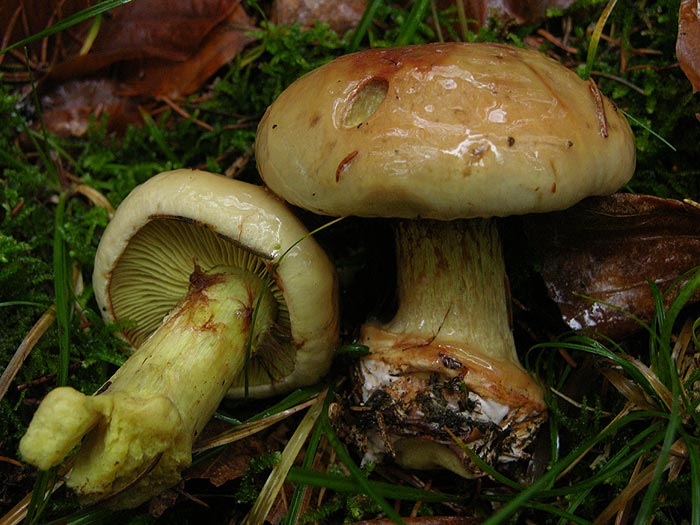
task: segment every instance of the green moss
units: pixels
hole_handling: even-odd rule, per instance
[[[235,497],[238,502],[250,504],[254,503],[267,476],[272,468],[281,461],[281,452],[273,452],[252,459],[250,464],[241,480],[240,485],[236,493]]]

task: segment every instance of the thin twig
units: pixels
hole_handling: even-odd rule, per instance
[[[550,387],[550,390],[556,395],[560,397],[569,403],[577,408],[592,412],[596,412],[602,415],[607,416],[612,416],[611,412],[599,410],[593,407],[585,406],[566,395],[553,387]]]
[[[8,45],[11,37],[14,30],[15,25],[23,8],[22,4],[20,4],[11,17],[7,25],[7,27],[1,43],[0,44],[0,49],[5,49]],[[5,54],[0,54],[0,65],[2,65],[4,58]]]
[[[544,29],[538,29],[537,33],[548,41],[561,49],[566,52],[574,55],[578,53],[578,49],[574,47],[566,45],[562,40]]]
[[[283,451],[281,461],[274,466],[248,515],[242,522],[249,525],[257,525],[263,523],[273,505],[275,498],[279,495],[289,470],[302,448],[322,412],[327,391],[317,396],[306,414],[296,429]]]
[[[614,75],[598,71],[592,71],[591,75],[609,79],[624,85],[643,95],[647,95],[646,94],[643,89],[629,81],[619,76]]]
[[[46,331],[53,323],[56,317],[56,310],[53,304],[47,310],[34,325],[17,349],[0,378],[0,400],[2,400],[12,382],[28,355]]]
[[[34,493],[30,492],[11,509],[0,519],[0,525],[19,525],[24,522],[27,515],[28,508]],[[60,479],[48,489],[46,493],[52,493],[54,492],[63,485],[62,479]]]
[[[608,522],[613,516],[624,509],[635,495],[639,493],[642,489],[648,485],[654,476],[657,465],[655,460],[637,474],[633,476],[629,483],[622,491],[601,513],[593,522],[596,525],[601,525]],[[670,460],[664,467],[664,471],[671,466]]]
[[[161,100],[180,116],[186,119],[190,119],[196,124],[204,129],[208,131],[212,131],[215,129],[211,125],[198,119],[192,117],[192,115],[183,108],[174,102],[171,98],[163,95],[160,99]]]
[[[225,445],[245,438],[259,432],[264,429],[312,405],[315,402],[317,395],[305,402],[263,419],[241,424],[230,430],[208,439],[199,441],[192,452],[195,453],[202,452],[216,447]]]

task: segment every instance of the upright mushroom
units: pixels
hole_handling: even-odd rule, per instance
[[[67,387],[53,389],[41,403],[19,448],[24,459],[44,470],[58,464],[86,436],[66,481],[86,503],[107,498],[113,507],[135,506],[180,481],[180,471],[190,464],[192,444],[226,394],[260,396],[273,394],[318,381],[328,368],[339,332],[335,272],[327,256],[283,202],[261,187],[200,171],[180,170],[159,174],[132,191],[119,207],[101,239],[96,257],[93,281],[97,301],[106,320],[124,322],[122,334],[137,350],[94,397]]]
[[[390,322],[368,322],[362,327],[361,340],[372,352],[359,363],[357,392],[369,425],[357,433],[368,458],[379,459],[388,453],[405,466],[419,468],[445,467],[469,478],[480,473],[452,437],[456,436],[492,464],[524,457],[523,450],[546,415],[541,389],[519,363],[509,321],[505,269],[495,216],[548,212],[568,207],[587,196],[610,194],[631,178],[635,163],[635,145],[628,122],[594,85],[538,52],[499,44],[448,43],[374,50],[343,56],[295,81],[270,107],[258,127],[256,157],[262,179],[276,193],[292,203],[320,214],[401,218],[396,227],[399,308]]]

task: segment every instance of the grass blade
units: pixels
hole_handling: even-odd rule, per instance
[[[358,24],[353,33],[348,46],[348,52],[353,52],[358,50],[361,43],[367,34],[376,14],[376,13],[382,2],[381,0],[369,0],[369,1]]]
[[[430,0],[416,0],[407,18],[401,27],[400,33],[395,42],[395,46],[402,46],[410,44],[413,40],[418,28],[424,19],[427,11],[430,4]]]
[[[531,501],[522,506],[532,509],[536,509],[561,518],[562,522],[566,524],[573,523],[581,525],[591,525],[590,521],[575,515],[567,511],[560,509],[557,506]],[[502,501],[504,498],[493,497],[493,501]],[[512,523],[520,523],[519,521],[515,521]]]
[[[264,289],[270,289],[273,283],[273,276],[277,268],[288,254],[299,244],[308,238],[310,238],[319,232],[334,225],[344,219],[343,216],[330,221],[307,233],[289,246],[271,266],[268,273]],[[260,305],[264,295],[262,290],[256,300],[252,315],[251,324],[247,339],[244,366],[244,395],[247,399],[249,392],[249,365],[253,350],[252,345],[252,339],[254,332],[253,328],[255,325]]]
[[[246,422],[252,422],[267,418],[290,409],[307,402],[320,394],[324,387],[321,383],[310,387],[297,389],[285,396],[281,401],[259,413],[247,419]]]
[[[158,149],[169,162],[173,166],[179,166],[180,160],[177,154],[173,150],[164,133],[165,126],[162,125],[156,122],[145,110],[141,109],[140,112],[142,119],[150,132],[150,136],[158,148]]]
[[[108,0],[76,13],[29,37],[19,41],[1,50],[0,54],[4,54],[13,49],[27,45],[33,42],[58,33],[65,30],[93,17],[101,14],[114,8],[130,2],[132,0]]]
[[[0,159],[5,166],[10,166],[16,169],[24,169],[25,165],[24,163],[19,161],[13,156],[4,151],[5,150],[0,149]]]
[[[57,372],[57,385],[62,386],[67,385],[70,356],[70,341],[71,295],[69,263],[63,231],[65,218],[66,194],[61,192],[56,209],[54,223],[53,255],[55,310],[58,334],[59,356],[59,366]],[[37,523],[49,499],[56,481],[56,469],[39,472],[33,489],[32,496],[27,509],[26,523],[30,525]]]
[[[58,333],[59,357],[59,364],[57,382],[58,386],[65,386],[68,382],[68,373],[70,361],[70,347],[71,291],[70,268],[63,230],[65,220],[66,194],[62,193],[59,197],[58,204],[56,209],[53,248],[54,289],[56,309],[56,317]]]
[[[292,465],[306,441],[308,436],[323,410],[325,397],[320,395],[315,404],[311,406],[283,450],[281,461],[273,467],[263,488],[244,522],[250,525],[255,525],[265,523],[265,519],[273,505]]]
[[[586,64],[583,77],[586,81],[589,78],[591,73],[597,52],[599,41],[606,23],[618,0],[609,0],[601,15],[596,23],[594,30],[591,36],[591,40],[588,48]]]
[[[589,491],[596,486],[606,482],[653,449],[663,440],[664,433],[660,431],[662,426],[661,422],[657,422],[642,433],[631,440],[619,451],[607,461],[605,465],[593,476],[577,483],[572,484],[565,487],[555,488],[541,492],[538,496],[544,498],[551,497],[555,498]],[[650,434],[652,434],[650,439],[637,447],[638,443]],[[631,450],[636,447],[635,451]]]
[[[396,523],[402,524],[404,523],[400,516],[386,500],[383,495],[377,492],[364,473],[355,463],[332,429],[327,417],[323,417],[320,422],[323,427],[324,434],[329,443],[336,453],[338,457],[350,471],[356,481],[364,493],[374,500],[374,501],[386,515]]]
[[[354,477],[345,476],[315,471],[300,467],[293,467],[290,471],[288,478],[292,482],[353,494],[362,492],[362,488]],[[383,482],[367,481],[373,490],[379,495],[405,501],[420,501],[432,503],[459,503],[465,500],[463,496],[443,493],[431,490],[426,490]]]
[[[27,508],[27,512],[24,523],[28,525],[32,525],[40,523],[40,518],[53,491],[57,478],[55,469],[45,471],[39,471],[32,492],[30,501]]]
[[[7,392],[18,371],[33,348],[46,331],[53,323],[55,319],[55,308],[53,305],[48,308],[36,322],[20,344],[9,362],[0,376],[0,400],[2,400]]]
[[[645,124],[640,120],[634,117],[629,113],[621,109],[619,110],[624,114],[626,118],[630,120],[637,125],[659,140],[673,151],[676,152],[677,148],[662,136],[651,128]]]
[[[561,473],[568,469],[573,462],[578,460],[580,456],[621,428],[637,420],[648,418],[650,413],[644,412],[635,412],[626,415],[613,423],[603,432],[585,441],[561,460],[550,467],[546,474],[508,501],[483,523],[486,525],[496,525],[504,522],[520,508],[526,506],[547,488],[552,486]]]
[[[606,339],[605,342],[611,345],[616,351],[611,350],[598,340],[585,336],[576,334],[569,337],[561,342],[549,342],[536,345],[532,348],[548,348],[558,350],[562,348],[569,350],[581,351],[593,354],[607,359],[619,366],[638,384],[647,392],[658,399],[654,389],[645,376],[633,363],[626,359],[623,349],[612,340]]]
[[[661,340],[670,343],[674,324],[681,311],[692,297],[695,292],[700,286],[700,271],[696,269],[685,275],[690,275],[688,280],[679,291],[678,294],[670,306],[666,311],[666,315],[662,324],[660,336]]]
[[[517,491],[523,488],[521,485],[501,474],[481,458],[472,450],[457,436],[448,428],[446,427],[443,429],[449,434],[451,438],[460,448],[464,452],[468,455],[470,459],[478,468],[503,485],[511,488]]]
[[[289,507],[282,523],[286,525],[293,525],[298,522],[307,486],[307,484],[291,478],[289,472],[287,476],[288,481],[296,483],[295,489],[289,504]],[[317,450],[322,436],[322,430],[320,425],[316,425],[312,434],[308,442],[306,453],[302,465],[304,470],[310,470],[316,455]],[[291,470],[296,469],[293,466]],[[324,411],[327,409],[324,406]]]
[[[282,524],[293,525],[298,522],[307,486],[302,483],[297,483],[287,512]],[[316,457],[316,453],[322,437],[322,425],[316,424],[307,445],[307,449],[305,455],[302,465],[304,469],[310,470]],[[329,402],[333,396],[327,394],[322,407],[321,417],[327,414]]]
[[[692,514],[690,520],[690,525],[700,525],[700,444],[696,438],[685,436],[685,440],[688,456],[688,460],[690,468],[691,493],[691,504]]]
[[[658,455],[656,469],[643,498],[639,512],[635,520],[636,525],[646,523],[650,520],[662,486],[664,473],[672,447],[682,429],[681,394],[681,387],[677,367],[672,355],[672,338],[675,321],[700,284],[700,273],[696,269],[687,282],[680,290],[671,305],[664,313],[663,308],[659,307],[658,313],[659,325],[659,344],[652,362],[656,364],[655,372],[671,391],[672,399],[672,404],[669,411],[669,418],[662,447]]]
[[[642,502],[640,510],[635,520],[635,524],[643,525],[651,521],[654,506],[658,503],[658,494],[661,488],[663,481],[663,476],[668,464],[667,460],[671,452],[672,447],[677,438],[677,434],[681,424],[681,418],[679,392],[676,381],[672,390],[673,396],[673,402],[669,419],[667,425],[663,444],[657,459],[657,463],[653,478],[650,482]]]
[[[295,405],[286,409],[272,413],[262,418],[252,418],[244,423],[237,422],[234,427],[217,435],[207,439],[198,441],[196,445],[193,449],[193,453],[197,456],[196,460],[198,461],[204,457],[201,454],[216,448],[227,445],[255,434],[268,427],[308,407],[314,403],[313,397],[309,400]]]

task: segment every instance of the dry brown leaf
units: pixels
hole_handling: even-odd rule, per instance
[[[237,55],[252,39],[244,34],[253,26],[240,1],[214,0],[180,0],[176,2],[169,0],[140,0],[116,8],[104,19],[97,37],[89,53],[71,58],[53,68],[50,76],[53,81],[63,81],[109,71],[112,76],[120,81],[120,94],[132,96],[137,95],[179,97],[193,92],[218,69]]]
[[[33,36],[60,20],[86,9],[93,3],[89,0],[1,0],[0,5],[0,48]],[[29,64],[26,63],[24,49],[18,49],[6,55],[0,55],[0,64],[7,68],[6,72],[14,70],[26,74],[27,70],[32,70],[35,75],[43,74],[50,65],[61,61],[67,54],[79,49],[79,43],[72,38],[72,33],[68,31],[56,35],[49,39],[41,39],[28,44],[26,48]]]
[[[700,90],[700,0],[682,0],[679,12],[679,27],[676,48],[676,54],[683,72],[691,83],[694,94]]]
[[[118,85],[113,80],[98,78],[83,78],[85,79],[70,80],[45,93],[41,98],[42,108],[42,121],[47,130],[59,136],[66,137],[73,136],[78,137],[84,135],[88,129],[91,119],[99,120],[103,115],[107,115],[107,130],[120,134],[125,131],[128,125],[137,125],[142,124],[143,120],[137,104],[134,100],[117,95]]]
[[[263,455],[268,452],[265,448],[264,443],[258,436],[229,444],[219,453],[213,457],[192,467],[185,472],[185,479],[207,479],[214,487],[219,487],[229,481],[240,478],[244,475],[252,459]]]
[[[260,432],[241,440],[232,442],[221,448],[221,452],[192,466],[183,473],[183,480],[206,479],[217,488],[228,481],[242,477],[249,465],[251,459],[262,456],[276,450],[280,449],[286,435],[289,431],[289,427],[284,423]],[[224,425],[214,419],[207,426],[204,432],[208,435],[216,435]]]
[[[502,21],[510,21],[521,24],[542,20],[545,16],[547,9],[554,8],[564,9],[573,4],[576,0],[461,0],[463,5],[466,18],[473,21],[477,28],[482,26],[491,18]],[[454,7],[454,0],[442,0],[437,4],[441,8]]]
[[[638,322],[630,318],[626,312],[648,322],[654,314],[655,307],[648,281],[653,281],[663,292],[685,273],[698,265],[700,258],[700,209],[679,201],[642,195],[617,194],[613,196],[589,199],[566,211],[527,218],[525,222],[528,236],[541,261],[541,272],[550,296],[558,305],[564,320],[572,329],[589,328],[614,338],[623,337],[640,329]],[[592,297],[615,308],[588,299]]]
[[[276,24],[285,25],[290,25],[294,23],[299,23],[301,27],[307,28],[312,27],[315,22],[327,23],[332,29],[341,34],[356,27],[360,20],[369,0],[274,0],[271,10],[271,21]]]
[[[245,33],[252,28],[243,8],[239,8],[231,14],[225,23],[219,25],[210,33],[196,53],[183,62],[178,62],[154,60],[144,63],[141,67],[133,68],[124,83],[122,93],[126,95],[146,94],[176,98],[195,92],[213,75],[223,66],[237,56],[243,48],[254,39]]]
[[[103,16],[98,35],[87,54],[77,54],[93,21],[86,21],[47,43],[55,44],[49,74],[39,83],[45,127],[61,136],[82,136],[92,120],[108,114],[107,130],[120,133],[128,126],[142,123],[141,111],[135,98],[139,96],[161,97],[173,99],[195,92],[218,70],[237,55],[253,39],[245,34],[252,24],[239,0],[139,0],[114,9]],[[45,4],[42,10],[34,0],[15,0],[0,7],[0,13],[10,16],[5,22],[5,30],[13,39],[25,38],[27,32],[41,29],[61,18],[85,7],[85,0],[66,0]]]

